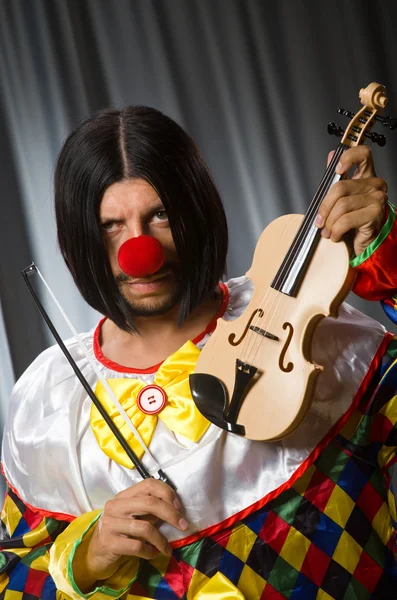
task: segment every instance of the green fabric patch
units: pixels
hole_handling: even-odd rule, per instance
[[[378,535],[373,529],[370,536],[365,545],[364,549],[367,553],[380,567],[385,568],[385,554],[386,549]]]
[[[199,540],[198,542],[191,544],[186,547],[181,549],[181,559],[195,569],[203,544],[203,540]]]
[[[328,445],[320,455],[316,461],[315,464],[318,469],[335,483],[337,483],[338,479],[350,457],[341,450],[340,446],[333,442]]]
[[[41,556],[45,555],[47,551],[50,548],[51,544],[47,545],[45,545],[35,549],[28,553],[22,560],[23,564],[30,565],[36,559]]]
[[[364,415],[360,421],[356,430],[352,436],[349,441],[357,446],[362,446],[366,445],[370,443],[370,437],[372,425],[374,418],[373,416]]]
[[[395,209],[392,204],[388,203],[389,211],[387,220],[380,232],[374,241],[358,256],[350,260],[350,264],[353,268],[357,267],[367,260],[379,247],[389,234],[394,224],[396,216]]]
[[[163,577],[159,571],[152,566],[149,561],[141,561],[140,567],[138,575],[138,581],[144,588],[148,593],[150,598],[155,598],[156,591]]]
[[[388,348],[387,353],[394,359],[396,359],[397,357],[397,339],[393,339],[390,344]]]
[[[271,509],[281,518],[286,522],[291,525],[293,522],[297,511],[302,501],[302,496],[295,491],[295,490],[291,488],[287,490],[274,500],[274,504]]]
[[[289,599],[294,590],[296,581],[300,573],[291,565],[280,556],[279,555],[269,575],[268,582],[279,592]]]
[[[353,578],[350,582],[348,587],[343,597],[343,600],[368,600],[371,598],[371,594],[357,579]]]

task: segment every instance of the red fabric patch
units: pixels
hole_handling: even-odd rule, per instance
[[[273,512],[269,512],[268,517],[267,517],[259,534],[260,538],[267,543],[278,553],[281,551],[290,529],[290,525],[281,519],[278,515]]]
[[[385,416],[383,414],[377,413],[374,418],[371,428],[370,433],[370,442],[379,442],[384,443],[393,427],[392,422]]]
[[[214,541],[218,544],[225,548],[226,548],[233,530],[232,527],[225,532],[221,532],[217,535],[211,536]]]
[[[170,587],[178,597],[182,597],[185,591],[184,587],[183,578],[181,577],[180,568],[178,561],[173,557],[171,557],[167,567],[167,571],[163,576],[166,581]]]
[[[320,587],[326,572],[331,561],[331,557],[327,556],[323,551],[313,544],[311,544],[306,554],[304,561],[302,565],[301,572],[305,575],[319,587]]]
[[[44,585],[45,581],[49,575],[48,572],[36,570],[31,568],[30,567],[24,590],[24,594],[31,594],[40,598],[42,589]]]
[[[334,488],[336,484],[318,469],[316,469],[311,480],[307,490],[305,492],[304,497],[308,500],[321,511],[323,512]]]
[[[142,596],[143,598],[147,597],[147,589],[143,588],[141,584],[137,582],[135,582],[135,584],[134,582],[130,588],[129,593],[129,594],[138,596]]]
[[[372,522],[383,503],[383,500],[374,487],[370,482],[367,482],[362,491],[357,501],[357,506],[359,506],[367,517],[371,523]]]
[[[268,583],[267,583],[263,592],[261,596],[261,600],[285,600],[286,596],[285,596],[276,590]]]
[[[195,570],[195,568],[188,564],[182,561],[179,564],[182,577],[183,581],[184,590],[188,590],[193,574]]]
[[[397,217],[392,228],[385,240],[380,245],[375,252],[359,266],[355,268],[357,275],[353,288],[353,292],[364,299],[373,301],[380,300],[384,300],[395,295],[397,291],[397,262],[396,258],[397,250]]]
[[[380,578],[382,574],[382,568],[363,550],[359,562],[355,570],[353,575],[368,591],[372,593]]]
[[[29,526],[30,530],[32,530],[36,528],[43,520],[43,516],[41,514],[33,512],[33,511],[28,508],[27,508],[23,514],[23,517]]]

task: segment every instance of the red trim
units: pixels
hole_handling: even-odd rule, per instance
[[[76,517],[68,514],[54,512],[41,509],[35,507],[26,502],[20,495],[16,489],[11,485],[6,476],[4,470],[3,465],[4,464],[0,463],[0,469],[5,479],[8,486],[14,494],[16,494],[23,504],[32,511],[40,515],[44,518],[46,517],[64,521],[72,522]]]
[[[228,528],[237,522],[245,518],[285,491],[291,488],[297,479],[301,477],[306,470],[310,467],[324,449],[330,442],[342,429],[354,411],[358,406],[368,384],[379,365],[381,360],[394,336],[387,331],[354,398],[352,403],[347,411],[341,417],[313,450],[307,458],[292,475],[289,480],[250,506],[235,514],[221,522],[192,535],[177,541],[171,542],[172,548],[179,548],[183,546],[188,545],[204,537],[211,536],[220,531]]]
[[[102,325],[106,319],[105,316],[98,324],[97,328],[95,330],[93,340],[93,346],[95,357],[101,364],[114,371],[122,373],[149,374],[156,373],[164,361],[145,369],[137,369],[121,365],[109,359],[103,355],[100,344],[100,333]],[[230,293],[226,284],[220,282],[219,287],[222,294],[222,303],[217,313],[207,326],[204,331],[192,340],[193,344],[198,344],[206,335],[213,332],[216,328],[217,320],[223,316],[228,306]]]

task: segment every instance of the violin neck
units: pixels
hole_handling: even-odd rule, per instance
[[[339,144],[328,166],[317,190],[294,239],[270,287],[291,296],[296,296],[297,294],[320,238],[321,232],[314,224],[320,205],[327,194],[332,184],[340,180],[341,176],[335,173],[335,169],[342,153],[349,147],[343,144]]]

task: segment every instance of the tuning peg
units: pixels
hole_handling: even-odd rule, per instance
[[[342,108],[338,108],[337,111],[337,113],[347,117],[351,119],[355,116],[355,113],[352,113],[352,112]]]
[[[371,132],[366,132],[364,135],[372,141],[372,142],[377,144],[382,147],[385,146],[386,142],[386,138],[383,134],[379,134],[375,132],[369,133]]]
[[[344,135],[344,131],[342,127],[338,126],[336,123],[332,122],[328,124],[327,130],[330,135],[334,135],[338,137],[342,137]]]
[[[379,122],[384,126],[387,127],[391,130],[393,130],[397,128],[397,118],[385,117],[379,116],[375,116],[375,119]]]

